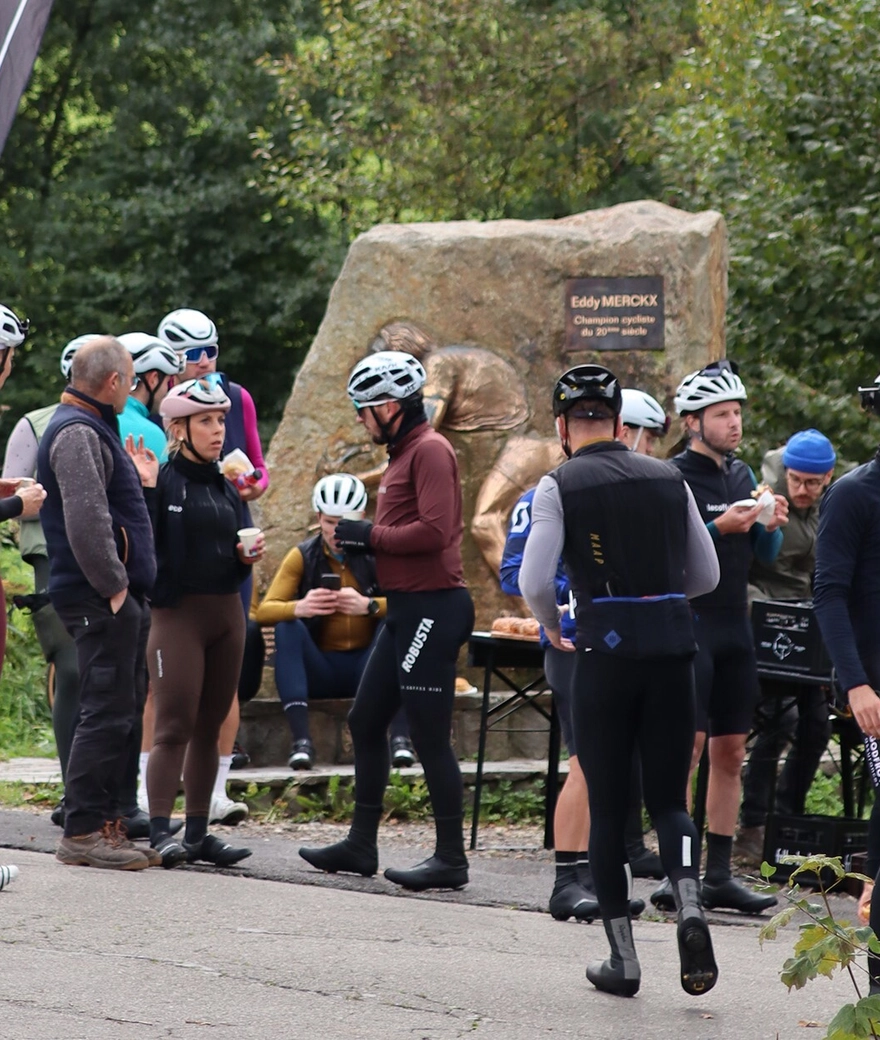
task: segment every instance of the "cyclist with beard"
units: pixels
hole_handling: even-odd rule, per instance
[[[374,353],[357,364],[351,373],[347,391],[372,442],[388,446],[389,464],[379,484],[375,522],[341,519],[335,530],[336,543],[346,553],[373,553],[379,584],[387,598],[387,615],[361,679],[349,718],[355,756],[356,802],[350,833],[343,841],[324,848],[300,848],[300,855],[313,866],[331,873],[342,871],[371,876],[378,870],[377,834],[390,767],[387,729],[402,702],[412,739],[424,770],[434,812],[437,835],[435,854],[410,870],[387,868],[385,878],[407,889],[460,888],[469,882],[462,830],[462,779],[450,739],[458,650],[471,633],[474,617],[473,603],[464,583],[460,548],[463,530],[461,489],[455,452],[449,442],[428,424],[421,393],[426,379],[424,368],[414,356],[397,350]]]
[[[778,903],[775,896],[756,894],[731,875],[731,854],[741,797],[741,772],[758,693],[757,667],[748,611],[748,575],[753,556],[765,564],[775,560],[783,540],[779,526],[787,522],[788,504],[784,496],[775,495],[775,513],[766,527],[757,522],[758,508],[741,504],[757,486],[751,468],[733,456],[742,439],[742,405],[748,395],[734,364],[723,359],[685,377],[675,393],[675,408],[684,421],[688,441],[686,450],[671,460],[689,484],[716,548],[722,576],[715,590],[692,601],[697,650],[694,661],[697,701],[697,731],[692,760],[692,772],[699,762],[708,736],[709,755],[707,860],[702,892],[703,906],[756,914]],[[671,910],[675,904],[667,881],[650,897],[655,906]]]

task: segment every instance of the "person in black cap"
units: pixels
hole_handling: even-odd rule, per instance
[[[712,590],[720,574],[714,548],[684,479],[670,464],[632,452],[615,439],[620,427],[621,391],[615,375],[601,366],[580,365],[562,374],[553,392],[553,410],[562,447],[569,460],[540,481],[533,500],[532,527],[520,575],[520,590],[555,648],[577,653],[572,700],[574,729],[587,780],[592,821],[590,859],[611,957],[588,965],[587,977],[599,990],[630,997],[639,990],[641,973],[633,942],[626,863],[625,827],[629,798],[627,764],[638,746],[642,761],[646,805],[658,833],[661,857],[677,901],[681,983],[688,994],[704,994],[718,978],[710,934],[700,903],[698,836],[686,809],[685,788],[695,730],[692,660],[696,648],[688,598]],[[575,645],[562,637],[554,581],[560,554],[571,583],[576,626]]]

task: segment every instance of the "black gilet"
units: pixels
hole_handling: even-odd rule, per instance
[[[578,647],[629,658],[689,655],[696,651],[691,616],[684,590],[688,516],[687,492],[681,475],[669,463],[631,452],[619,442],[601,441],[582,448],[550,475],[559,485],[565,523],[563,561],[577,601],[576,619]]]

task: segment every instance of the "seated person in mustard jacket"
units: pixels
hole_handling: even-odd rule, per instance
[[[344,473],[323,477],[314,487],[312,499],[321,531],[288,552],[257,610],[256,619],[262,625],[275,624],[275,681],[292,735],[291,769],[311,769],[315,754],[308,723],[308,699],[354,697],[377,630],[386,611],[386,600],[378,596],[373,555],[345,555],[337,546],[333,533],[340,516],[363,512],[368,496],[362,480]],[[402,709],[391,723],[391,761],[397,768],[413,765],[415,757]]]

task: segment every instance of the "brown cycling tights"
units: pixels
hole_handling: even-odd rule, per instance
[[[147,658],[156,711],[154,744],[148,761],[147,786],[152,817],[171,817],[182,768],[188,816],[207,816],[218,763],[218,735],[236,692],[244,649],[245,623],[238,594],[222,595],[186,595],[175,607],[153,608]]]

